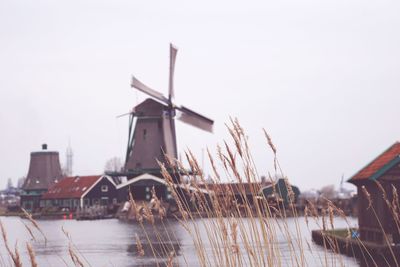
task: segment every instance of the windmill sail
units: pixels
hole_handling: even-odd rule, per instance
[[[157,99],[162,102],[169,104],[169,101],[165,96],[158,92],[152,89],[145,85],[136,78],[133,76],[132,75],[131,87],[135,88]]]
[[[174,97],[174,85],[173,81],[175,66],[176,57],[177,53],[177,49],[171,42],[170,47],[170,60],[169,79],[169,101],[171,102]]]
[[[163,120],[162,118],[163,128],[163,134],[165,149],[164,153],[170,157],[172,158],[176,158],[177,157],[176,144],[175,127],[173,118],[170,117],[170,115],[164,115]]]
[[[183,106],[176,108],[181,111],[181,115],[178,119],[186,123],[191,125],[208,132],[213,132],[213,120],[209,119],[208,118],[197,113]]]

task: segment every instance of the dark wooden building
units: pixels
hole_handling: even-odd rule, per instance
[[[400,235],[395,218],[399,218],[399,209],[393,207],[399,204],[394,197],[394,188],[400,194],[400,143],[397,142],[390,147],[350,178],[349,182],[357,186],[358,192],[358,221],[359,225],[360,239],[366,241],[371,241],[376,243],[385,244],[389,243],[400,244]],[[380,188],[377,182],[382,186]]]
[[[97,205],[102,206],[107,206],[111,204],[117,204],[117,193],[116,186],[111,177],[104,175],[99,175],[95,176],[83,176],[67,177],[55,184],[45,193],[43,195],[41,199],[41,206],[48,208],[67,208],[72,211],[78,208],[83,208]]]
[[[117,185],[118,202],[122,203],[129,200],[129,191],[135,200],[144,201],[150,201],[152,196],[151,190],[154,187],[157,197],[166,201],[172,199],[171,193],[167,185],[167,183],[164,179],[148,173],[143,173],[145,174],[140,175],[121,184]]]
[[[148,173],[143,173],[145,174],[140,175],[121,184],[117,185],[118,202],[122,203],[129,200],[129,192],[131,193],[134,200],[137,201],[150,201],[152,197],[152,193],[151,192],[153,187],[158,198],[167,203],[172,204],[176,204],[171,191],[172,189],[178,195],[180,200],[190,203],[190,197],[188,193],[195,191],[199,191],[204,194],[208,194],[209,193],[206,189],[192,186],[187,184],[179,184],[173,183],[174,189],[170,187],[165,179],[156,176]]]
[[[291,190],[293,193],[293,204],[297,203],[298,198],[300,194],[300,190],[297,186],[289,185],[286,184],[284,179],[282,178],[269,184],[261,189],[263,195],[267,198],[274,198],[276,197],[280,199],[285,206],[286,206],[291,202],[289,194],[288,186],[290,186]]]
[[[46,192],[53,184],[60,181],[63,177],[60,164],[59,157],[59,153],[55,151],[47,151],[47,145],[43,143],[42,147],[42,151],[34,152],[30,153],[30,162],[27,177],[22,187],[23,191],[21,195],[21,207],[27,210],[32,212],[40,208],[40,201],[42,194]]]

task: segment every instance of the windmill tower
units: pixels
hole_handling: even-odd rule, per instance
[[[42,151],[32,152],[30,155],[30,162],[29,167],[28,174],[22,188],[24,192],[21,196],[21,206],[28,210],[32,211],[40,207],[40,198],[43,193],[47,191],[49,187],[56,183],[63,178],[60,163],[59,157],[59,153],[55,151],[47,151],[47,144],[42,144]]]
[[[126,154],[125,168],[125,172],[132,174],[131,177],[135,174],[140,174],[145,172],[156,173],[160,171],[157,161],[165,162],[164,154],[171,158],[177,158],[177,144],[175,126],[175,118],[178,114],[178,119],[186,123],[208,132],[212,132],[213,124],[213,120],[203,116],[186,107],[175,105],[173,101],[174,95],[174,83],[173,81],[177,48],[170,44],[170,56],[168,98],[161,93],[148,87],[133,76],[131,83],[132,87],[152,97],[148,98],[138,105],[134,107],[130,113],[129,124],[128,142]]]

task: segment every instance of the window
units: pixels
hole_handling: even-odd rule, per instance
[[[100,203],[102,207],[103,206],[107,206],[108,204],[108,197],[102,197],[100,201],[102,202]]]
[[[104,192],[108,192],[108,185],[102,185],[101,187],[101,191]]]
[[[147,130],[148,129],[144,129],[143,132],[143,139],[146,140]]]

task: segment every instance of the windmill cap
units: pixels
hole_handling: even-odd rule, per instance
[[[48,147],[46,143],[45,143],[43,144],[42,145],[42,150],[47,150],[47,146]]]

